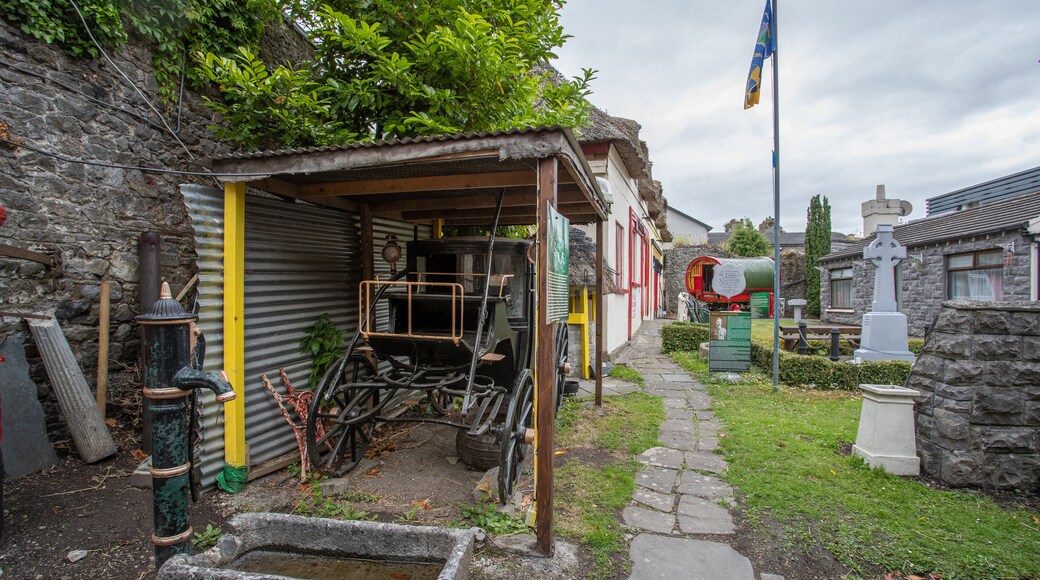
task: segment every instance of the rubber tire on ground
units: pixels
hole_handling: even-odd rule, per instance
[[[474,470],[485,471],[498,466],[500,452],[498,436],[490,432],[477,436],[471,436],[466,429],[458,429],[456,436],[456,453],[460,460],[466,465]]]

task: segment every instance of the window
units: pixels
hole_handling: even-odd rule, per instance
[[[625,255],[624,250],[625,230],[623,226],[620,222],[616,222],[615,242],[616,246],[615,266],[616,286],[618,290],[625,290],[624,279],[624,267]]]
[[[1003,251],[999,249],[947,256],[947,297],[951,299],[968,300],[999,301],[1003,299]]]
[[[830,291],[831,301],[830,308],[835,309],[853,309],[852,297],[853,267],[830,270]]]

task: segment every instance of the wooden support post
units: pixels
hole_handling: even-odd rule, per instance
[[[597,220],[596,233],[596,269],[595,318],[595,406],[602,407],[602,383],[603,363],[602,356],[604,349],[604,301],[605,303],[603,276],[605,264],[605,247],[607,243],[607,229],[605,220]]]
[[[109,333],[110,309],[110,282],[104,281],[100,285],[99,324],[98,357],[96,401],[102,420],[106,417],[108,373]]]
[[[224,421],[225,462],[232,467],[243,467],[247,466],[245,430],[244,323],[244,258],[245,184],[241,182],[225,183],[224,215],[223,338],[224,369],[237,397],[224,405]]]
[[[374,230],[372,210],[370,205],[363,203],[360,207],[361,230],[360,234],[361,252],[362,280],[370,280],[374,279]]]
[[[556,205],[557,181],[557,158],[545,158],[538,161],[537,253],[536,278],[538,286],[535,328],[536,340],[536,396],[535,405],[536,451],[535,455],[536,532],[538,550],[547,556],[553,553],[552,525],[553,513],[555,390],[555,341],[554,326],[547,323],[548,303],[547,289],[548,269],[549,219],[547,207]]]

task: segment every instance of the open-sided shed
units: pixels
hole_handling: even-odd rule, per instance
[[[537,224],[536,274],[538,281],[535,421],[537,528],[539,549],[548,554],[552,549],[553,426],[555,413],[553,379],[555,364],[553,329],[547,321],[547,208],[552,207],[573,223],[597,223],[597,240],[604,240],[608,207],[575,138],[568,129],[556,127],[392,140],[329,147],[241,154],[204,161],[224,184],[223,227],[223,363],[234,387],[240,394],[244,384],[245,204],[247,186],[278,196],[356,212],[360,215],[361,264],[362,278],[373,277],[374,220],[381,218],[420,224],[468,226],[491,224],[500,195],[503,200],[500,225]],[[225,407],[224,461],[233,466],[246,465],[244,395]],[[603,315],[597,312],[596,368],[601,368]],[[597,269],[598,294],[602,295],[602,268]],[[597,244],[597,264],[603,264],[602,243]],[[597,372],[597,404],[600,400],[601,380]],[[287,223],[287,227],[304,228],[308,225]]]

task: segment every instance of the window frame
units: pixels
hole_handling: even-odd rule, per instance
[[[616,220],[615,225],[615,284],[618,290],[623,293],[628,291],[625,282],[625,261],[626,255],[624,249],[625,243],[625,230],[624,226],[621,222]]]
[[[1000,295],[994,300],[1003,301],[1003,271],[1005,267],[1003,250],[999,248],[988,249],[954,253],[944,255],[944,268],[946,280],[945,289],[945,299],[953,300],[953,277],[951,273],[992,270],[1001,270],[1001,282]],[[969,266],[961,266],[951,267],[950,263],[952,258],[959,258],[971,255],[973,263]],[[986,254],[996,255],[999,259],[994,263],[980,264],[979,256]],[[956,298],[964,300],[979,300],[970,296],[969,298]]]
[[[853,288],[855,271],[852,265],[846,267],[830,269],[828,273],[830,293],[830,304],[828,308],[832,310],[854,310],[854,305]],[[835,282],[840,283],[847,283],[848,287],[848,305],[835,305],[835,298],[838,294],[835,288]],[[847,271],[848,275],[835,275],[836,272],[844,272]]]

